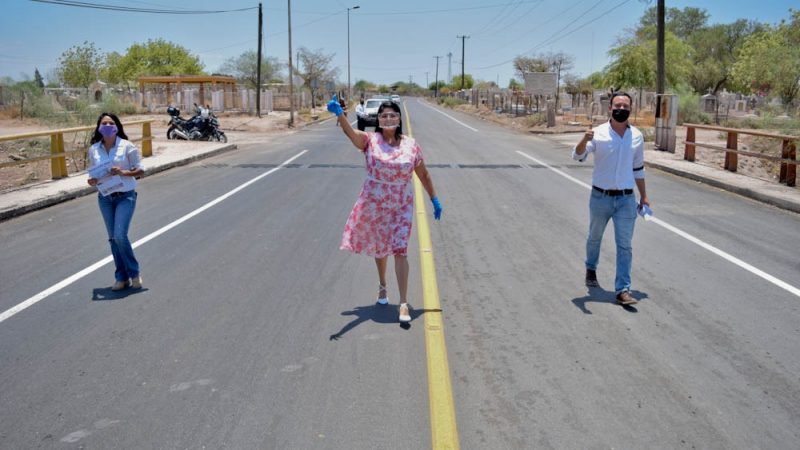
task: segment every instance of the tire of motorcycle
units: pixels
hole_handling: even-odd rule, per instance
[[[173,135],[172,132],[175,128],[174,124],[173,126],[172,124],[168,129],[166,133],[167,140],[168,139],[173,139]]]
[[[226,136],[223,132],[219,132],[217,136],[217,140],[223,143],[227,143],[228,141]]]

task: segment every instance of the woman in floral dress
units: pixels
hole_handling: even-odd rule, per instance
[[[341,107],[334,96],[327,109],[337,115],[337,121],[356,148],[364,153],[367,175],[359,196],[346,224],[340,248],[374,257],[378,271],[379,283],[378,304],[387,305],[386,271],[389,256],[393,254],[400,297],[399,322],[407,322],[411,320],[407,297],[409,265],[407,259],[407,248],[412,226],[413,202],[412,176],[415,172],[433,202],[435,219],[440,220],[442,208],[435,191],[431,177],[425,166],[421,150],[414,139],[402,134],[402,124],[400,107],[396,103],[388,101],[381,104],[378,110],[378,125],[373,133],[354,130],[344,115]]]

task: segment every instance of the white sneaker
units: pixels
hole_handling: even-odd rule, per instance
[[[399,307],[399,321],[402,323],[406,323],[411,321],[410,313],[410,309],[408,303],[401,303]]]
[[[376,304],[381,305],[388,305],[389,301],[387,294],[386,286],[382,285],[379,284],[379,298],[377,299]]]

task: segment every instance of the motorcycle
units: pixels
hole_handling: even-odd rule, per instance
[[[196,115],[188,120],[180,117],[180,109],[171,106],[167,108],[167,112],[171,117],[167,133],[167,139],[196,140],[227,142],[227,138],[224,132],[219,129],[219,123],[218,119],[209,109],[203,108],[197,108]]]

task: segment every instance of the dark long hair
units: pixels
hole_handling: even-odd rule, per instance
[[[401,113],[400,108],[396,103],[389,101],[384,101],[379,107],[377,113],[379,117],[385,108],[390,108],[401,116],[399,124],[397,128],[395,128],[395,137],[398,141],[402,139],[402,117]],[[375,128],[375,133],[382,133],[383,129],[379,126],[379,121]]]
[[[123,129],[123,126],[120,120],[115,114],[112,113],[102,112],[98,118],[97,121],[93,136],[91,140],[91,144],[99,142],[103,139],[102,135],[99,131],[99,127],[103,117],[108,116],[114,121],[117,128],[117,136],[123,139],[128,139],[128,138]]]

